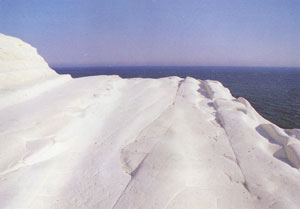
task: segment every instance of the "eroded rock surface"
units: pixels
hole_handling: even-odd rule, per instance
[[[72,79],[68,76],[60,76],[53,72],[32,47],[18,39],[0,35],[0,73],[1,77],[0,122],[0,209],[51,209],[55,208],[120,209],[154,209],[255,209],[288,209],[299,208],[300,202],[300,154],[299,130],[283,130],[260,116],[244,98],[234,98],[220,82],[173,77],[158,79],[123,79],[118,76],[100,76]],[[22,81],[23,75],[29,76]]]

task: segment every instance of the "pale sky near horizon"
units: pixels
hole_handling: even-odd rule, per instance
[[[51,66],[106,65],[170,65],[235,66],[300,66],[300,0],[49,0],[0,0],[0,33],[18,37],[36,47],[40,53]]]

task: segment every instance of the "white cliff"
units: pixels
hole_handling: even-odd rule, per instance
[[[138,208],[147,209],[268,209],[297,209],[300,204],[300,145],[299,130],[283,130],[260,116],[244,98],[233,98],[229,91],[218,81],[205,81],[188,78],[171,77],[159,79],[123,79],[118,76],[100,76],[72,79],[68,76],[56,75],[32,47],[18,39],[0,35],[0,165],[0,208],[5,209],[134,209]]]
[[[21,40],[16,38],[0,34],[0,92],[1,96],[0,101],[0,107],[5,107],[21,101],[27,99],[31,98],[57,85],[70,77],[68,76],[58,76],[56,72],[51,69],[41,56],[38,55],[37,50]]]

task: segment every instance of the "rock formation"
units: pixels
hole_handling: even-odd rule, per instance
[[[245,98],[234,98],[226,88],[218,81],[204,81],[191,78],[172,77],[157,79],[123,79],[118,76],[98,76],[73,79],[69,76],[57,75],[37,53],[35,49],[18,39],[0,34],[0,209],[7,209],[138,209],[255,209],[298,209],[300,205],[300,143],[299,130],[283,130],[260,116]]]

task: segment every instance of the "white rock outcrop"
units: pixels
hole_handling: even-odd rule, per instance
[[[58,76],[56,72],[52,70],[40,55],[38,55],[37,50],[28,44],[17,38],[11,37],[0,33],[0,92],[1,96],[0,101],[0,107],[6,107],[33,97],[58,85],[68,79],[70,79],[70,76]]]
[[[41,56],[38,55],[37,50],[28,44],[16,38],[0,34],[0,88],[8,88],[12,86],[18,86],[31,81],[37,81],[44,78],[54,76],[57,74],[54,71],[50,69],[48,65]]]
[[[0,35],[0,72],[1,76],[0,107],[0,209],[7,209],[72,209],[184,209],[268,209],[298,209],[300,204],[300,152],[299,129],[283,130],[260,116],[244,98],[235,99],[219,81],[205,81],[188,78],[171,77],[158,79],[123,79],[118,76],[98,76],[73,79],[68,76],[61,76],[53,72],[33,48],[18,39]]]

